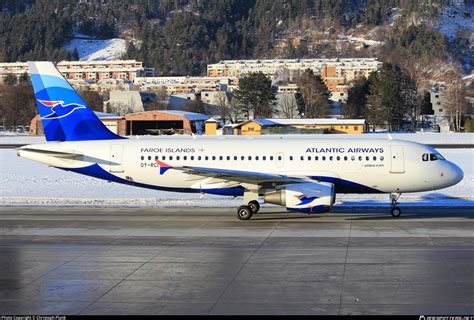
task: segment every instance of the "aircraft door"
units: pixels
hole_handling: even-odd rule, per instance
[[[390,172],[393,173],[403,173],[405,172],[404,165],[404,153],[403,146],[397,145],[390,147],[391,153],[391,167]]]
[[[284,154],[282,153],[277,153],[276,156],[276,164],[278,168],[282,168],[284,165]]]
[[[124,172],[122,164],[123,160],[123,146],[121,145],[112,145],[110,151],[110,167],[109,171],[111,172],[115,172],[119,173],[120,172]]]

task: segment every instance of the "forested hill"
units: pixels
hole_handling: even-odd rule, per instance
[[[224,59],[267,58],[295,58],[329,56],[393,56],[394,52],[405,55],[429,58],[433,55],[440,59],[463,59],[462,55],[457,56],[447,48],[453,47],[462,51],[470,44],[452,39],[450,40],[432,28],[432,22],[439,18],[446,6],[461,2],[471,6],[474,0],[271,0],[124,0],[117,1],[90,0],[0,0],[0,61],[9,61],[77,59],[77,53],[65,51],[64,47],[73,36],[78,34],[103,39],[118,37],[126,39],[129,44],[125,58],[132,58],[142,61],[148,66],[155,67],[158,74],[203,74],[206,65]],[[343,42],[340,35],[345,35],[346,39],[365,38],[381,45],[355,49],[353,41]],[[307,42],[296,46],[290,41],[295,38],[304,38]],[[448,41],[452,41],[453,46],[448,46]],[[460,12],[467,16],[469,12]]]

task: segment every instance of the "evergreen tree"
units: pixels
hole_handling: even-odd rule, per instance
[[[348,98],[343,111],[345,119],[346,118],[360,119],[365,117],[365,108],[371,79],[375,76],[372,73],[368,80],[364,76],[355,80],[352,85],[348,91]]]
[[[314,75],[313,70],[307,69],[298,79],[297,81],[303,102],[301,116],[304,118],[323,118],[329,116],[331,102],[329,101],[330,93],[319,75]]]
[[[401,95],[402,72],[398,65],[393,65],[385,62],[377,72],[372,83],[369,86],[369,95],[367,99],[367,122],[374,127],[388,125],[388,130],[400,130],[405,114],[404,102]]]
[[[275,95],[272,88],[270,79],[261,72],[252,72],[239,79],[239,85],[238,89],[234,90],[234,97],[237,101],[241,113],[246,115],[248,119],[253,112],[254,118],[271,118],[274,111],[273,104],[275,100]]]

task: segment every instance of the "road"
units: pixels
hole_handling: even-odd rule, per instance
[[[474,314],[474,214],[472,208],[405,208],[403,217],[395,219],[379,208],[346,208],[342,211],[329,214],[309,216],[278,211],[269,207],[249,221],[237,221],[234,210],[213,208],[165,209],[62,207],[2,207],[0,211],[0,314],[404,314]]]

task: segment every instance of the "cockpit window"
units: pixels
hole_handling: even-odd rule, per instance
[[[437,153],[430,153],[430,161],[442,160],[446,160],[445,159],[441,154]]]
[[[429,155],[426,153],[422,155],[422,160],[424,161],[428,161],[429,159]]]

